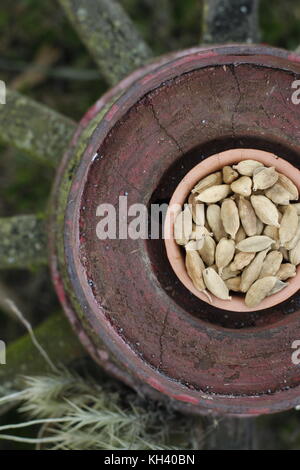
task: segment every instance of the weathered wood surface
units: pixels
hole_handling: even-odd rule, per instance
[[[259,0],[204,0],[203,29],[203,42],[207,44],[238,43],[256,43],[259,41],[258,10]]]
[[[143,65],[152,56],[150,48],[145,43],[132,22],[122,7],[114,0],[59,0],[68,17],[96,62],[103,76],[110,85],[114,85],[137,68]]]
[[[6,95],[6,104],[0,104],[0,142],[11,145],[24,152],[52,166],[56,166],[61,158],[68,145],[75,128],[75,124],[72,120],[37,102],[14,91],[7,90]]]

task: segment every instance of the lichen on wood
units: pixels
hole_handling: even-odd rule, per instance
[[[79,341],[72,332],[69,324],[66,318],[61,314],[53,314],[43,323],[34,330],[36,339],[46,352],[52,361],[56,366],[69,364],[73,361],[85,356],[85,353]],[[37,350],[29,334],[27,334],[8,345],[6,353],[6,365],[0,366],[0,384],[3,386],[13,387],[18,385],[22,375],[37,375],[52,372],[51,369],[43,357]]]
[[[34,215],[21,215],[13,217],[0,218],[0,269],[19,268],[30,268],[45,264],[47,263],[47,250],[45,220]]]
[[[18,149],[52,166],[56,167],[68,145],[76,125],[72,120],[49,108],[31,99],[11,90],[6,90],[6,104],[0,104],[0,141],[5,144],[12,145]]]
[[[132,22],[122,7],[114,0],[95,0],[91,1],[77,0],[59,0],[65,11],[69,19],[77,31],[96,62],[103,76],[110,85],[114,85],[131,72],[144,64],[152,56],[150,48],[145,43]]]
[[[237,42],[238,43],[254,43],[259,41],[258,14],[258,8],[259,0],[204,0],[203,31],[203,42],[207,44],[217,44]]]

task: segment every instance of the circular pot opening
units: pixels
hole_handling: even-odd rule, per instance
[[[197,182],[206,176],[221,169],[226,165],[231,165],[243,160],[250,159],[256,160],[269,167],[275,167],[278,172],[282,173],[292,180],[299,190],[300,188],[300,171],[287,161],[269,152],[256,149],[231,149],[226,151],[212,155],[201,162],[189,171],[180,182],[174,192],[170,201],[166,217],[165,226],[165,245],[168,259],[176,275],[183,285],[195,296],[205,302],[209,302],[205,294],[194,287],[193,283],[186,270],[185,263],[185,257],[183,249],[177,244],[174,238],[174,221],[180,209],[186,202],[191,191]],[[300,274],[300,266],[298,266],[296,276],[288,280],[288,286],[279,292],[266,298],[256,308],[248,308],[244,301],[244,296],[233,294],[231,300],[222,300],[212,295],[211,294],[213,307],[234,312],[250,312],[262,310],[270,308],[285,301],[295,294],[299,290]]]

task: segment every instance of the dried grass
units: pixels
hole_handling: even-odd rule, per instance
[[[104,449],[109,450],[130,449],[134,450],[143,449],[159,450],[164,449],[192,448],[191,420],[159,405],[146,403],[133,392],[125,390],[121,385],[119,392],[115,391],[115,383],[110,386],[109,381],[103,387],[91,379],[86,380],[68,370],[63,370],[58,373],[37,377],[24,377],[24,387],[22,391],[0,398],[5,403],[12,402],[16,404],[20,413],[29,418],[20,423],[0,427],[0,439],[36,444],[39,447],[54,449]],[[17,429],[39,425],[39,431],[36,438],[14,436]],[[5,434],[8,430],[12,434]]]

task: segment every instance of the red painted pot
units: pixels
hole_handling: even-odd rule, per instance
[[[83,120],[58,173],[52,197],[52,215],[49,224],[52,274],[61,302],[77,333],[95,360],[107,370],[141,392],[158,399],[171,399],[174,406],[189,412],[241,415],[255,415],[285,410],[299,404],[300,368],[292,362],[293,342],[300,339],[300,298],[297,292],[284,302],[259,311],[233,312],[208,304],[191,293],[177,278],[169,262],[162,239],[129,239],[99,240],[96,233],[98,221],[97,209],[101,203],[110,203],[118,209],[119,196],[127,196],[127,205],[136,204],[168,203],[178,184],[191,169],[211,155],[235,148],[253,148],[275,153],[295,167],[300,167],[300,108],[291,102],[293,80],[299,79],[300,67],[299,58],[284,51],[260,46],[224,46],[207,49],[195,49],[163,58],[131,76],[99,101]]]

